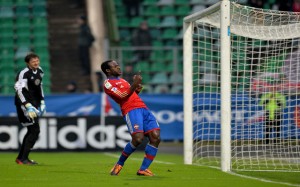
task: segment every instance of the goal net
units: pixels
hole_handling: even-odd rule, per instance
[[[300,101],[298,93],[300,89],[300,17],[298,13],[259,9],[242,5],[224,0],[202,11],[186,17],[184,21],[184,126],[184,149],[185,163],[221,167],[223,163],[227,168],[222,171],[236,170],[241,171],[300,171]],[[229,8],[227,15],[223,7]]]

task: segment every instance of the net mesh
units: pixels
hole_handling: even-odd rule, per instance
[[[233,170],[281,170],[300,171],[300,108],[298,94],[300,83],[300,31],[300,14],[294,13],[259,9],[231,3],[231,89],[232,99],[227,102],[232,104],[231,143],[231,166]],[[216,10],[194,22],[193,27],[193,110],[194,114],[193,135],[194,139],[193,150],[193,163],[220,167],[220,145],[220,106],[221,102],[220,95],[221,82],[220,77],[220,10]]]

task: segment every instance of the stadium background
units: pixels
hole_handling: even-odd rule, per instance
[[[121,0],[108,1],[82,0],[0,0],[0,28],[1,32],[0,43],[1,54],[0,69],[1,74],[0,91],[1,95],[12,95],[14,91],[13,86],[15,75],[24,65],[24,56],[30,51],[36,52],[41,58],[41,66],[45,70],[44,85],[46,94],[64,93],[68,81],[75,81],[78,85],[78,92],[82,93],[88,90],[95,92],[101,91],[102,76],[100,72],[100,63],[104,60],[110,58],[116,59],[123,65],[131,63],[134,67],[134,71],[142,70],[144,84],[147,88],[143,93],[182,93],[182,35],[183,17],[214,4],[218,0],[141,0],[139,6],[140,11],[139,16],[130,17],[126,16],[126,8]],[[90,51],[92,70],[91,76],[80,75],[81,69],[78,55],[77,42],[79,29],[76,19],[81,15],[87,15],[89,24],[96,39]],[[132,46],[132,36],[133,32],[143,20],[147,20],[152,38],[152,45],[147,50],[152,51],[149,59],[137,62],[133,59],[138,46]]]
[[[48,113],[45,119],[50,129],[52,119],[64,118],[66,120],[75,116],[89,120],[101,114],[101,88],[103,77],[100,71],[100,63],[109,58],[116,59],[124,68],[127,63],[133,65],[135,73],[141,69],[143,77],[143,83],[145,87],[141,96],[157,116],[163,130],[162,141],[183,141],[183,119],[182,115],[183,107],[182,99],[183,75],[182,21],[185,16],[203,9],[217,2],[216,0],[141,0],[139,6],[139,16],[128,17],[122,0],[101,1],[95,0],[78,1],[66,0],[0,0],[0,48],[1,52],[0,63],[0,99],[1,107],[0,114],[1,136],[0,141],[4,146],[8,144],[10,134],[7,128],[13,124],[18,127],[13,104],[14,87],[13,89],[15,75],[25,64],[23,58],[30,51],[36,52],[41,57],[41,65],[45,72],[45,76],[43,80]],[[77,49],[77,40],[79,29],[76,20],[81,15],[87,15],[89,24],[96,40],[90,50],[92,72],[90,76],[81,74],[81,69]],[[152,46],[141,48],[132,44],[132,34],[143,20],[147,20],[152,38]],[[66,91],[66,84],[71,81],[77,82],[79,92],[69,95]],[[143,50],[150,51],[149,59],[136,61],[136,50]],[[213,119],[214,125],[219,125],[219,117],[214,113],[209,114],[205,113],[200,116],[209,120]],[[118,107],[109,99],[111,105],[106,115],[119,115]],[[263,3],[262,8],[278,8],[276,1],[270,0]],[[81,139],[74,131],[68,140],[73,143]],[[3,150],[14,150],[18,147],[0,149]],[[122,124],[121,120],[113,124],[118,125]],[[238,3],[245,4],[249,3],[243,0]],[[18,137],[19,133],[12,135]],[[209,80],[204,83],[210,84]],[[99,122],[94,124],[100,124],[100,117]]]

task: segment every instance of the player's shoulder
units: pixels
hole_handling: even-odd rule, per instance
[[[26,73],[30,72],[30,69],[28,67],[24,67],[21,71],[20,69],[20,73]]]
[[[30,68],[26,67],[24,68],[17,73],[18,78],[21,74],[22,77],[25,77],[29,75],[30,73],[29,69]]]
[[[119,81],[126,82],[127,82],[125,79],[121,78],[120,77]]]
[[[113,87],[112,85],[113,83],[111,80],[107,79],[103,82],[105,83],[103,84],[106,89],[109,89]]]
[[[44,71],[40,65],[38,69],[38,70],[40,73],[44,73]]]

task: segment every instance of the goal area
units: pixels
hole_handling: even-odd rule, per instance
[[[223,171],[300,171],[300,14],[298,13],[262,9],[246,6],[227,0],[223,0],[202,11],[195,13],[184,18],[183,41],[184,57],[184,164],[206,165],[219,168]]]

